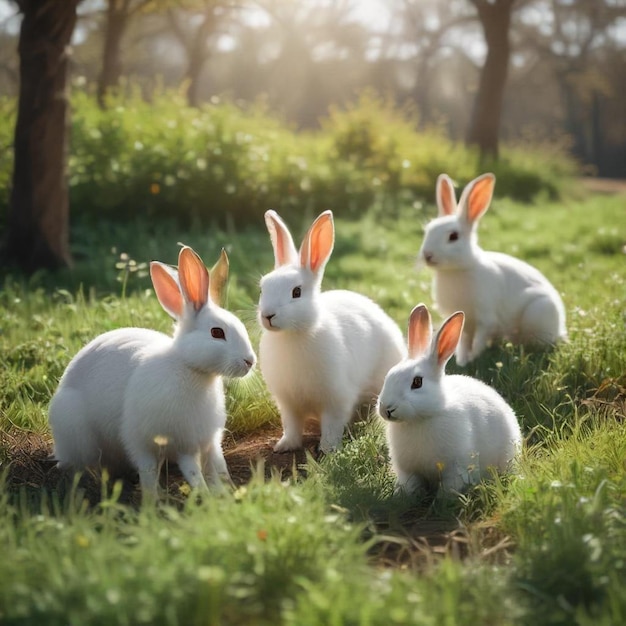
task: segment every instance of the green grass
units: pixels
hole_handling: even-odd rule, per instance
[[[497,624],[626,624],[626,297],[624,197],[593,197],[566,204],[525,205],[498,200],[480,227],[482,246],[515,254],[540,267],[563,294],[571,341],[546,354],[508,345],[492,347],[465,371],[491,383],[512,403],[520,418],[528,446],[515,474],[475,488],[458,503],[396,499],[382,425],[374,418],[353,426],[341,452],[308,464],[307,479],[263,481],[258,475],[234,493],[182,506],[174,498],[158,510],[136,510],[118,503],[115,491],[90,508],[78,489],[17,489],[6,480],[0,498],[0,623],[17,624]],[[263,229],[233,232],[179,231],[171,224],[99,225],[96,230],[83,223],[74,226],[75,271],[51,275],[40,274],[27,281],[5,276],[0,303],[0,433],[30,432],[48,438],[46,407],[67,362],[82,345],[102,331],[130,324],[168,331],[171,323],[154,298],[143,264],[153,258],[175,263],[179,240],[191,245],[211,264],[224,244],[232,260],[229,305],[247,324],[254,342],[259,341],[254,312],[259,275],[273,267],[268,235]],[[429,273],[413,269],[423,225],[435,209],[416,206],[391,214],[376,206],[358,222],[337,221],[337,245],[326,272],[325,286],[357,289],[376,299],[404,329],[409,311],[417,301],[431,302]],[[229,387],[229,428],[237,439],[278,418],[259,373]],[[447,528],[459,523],[457,550],[416,549],[416,536],[424,524]],[[0,439],[0,465],[5,472],[15,453],[7,438]],[[289,224],[301,235],[307,224]]]

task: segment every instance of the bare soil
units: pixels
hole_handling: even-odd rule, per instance
[[[228,435],[223,440],[225,458],[234,484],[239,487],[249,481],[256,467],[263,467],[267,479],[275,472],[286,478],[303,466],[308,452],[316,458],[319,432],[312,424],[304,432],[303,449],[292,453],[280,454],[273,452],[273,447],[281,433],[281,428],[270,426],[238,439]],[[7,484],[10,490],[17,491],[21,488],[31,489],[44,489],[49,491],[64,490],[64,482],[68,477],[56,467],[55,461],[51,459],[52,443],[50,438],[36,433],[17,430],[11,433],[0,433],[0,449],[8,450],[8,459],[4,462],[0,461],[0,470],[7,468]],[[102,482],[99,476],[89,473],[81,478],[80,485],[91,504],[97,503],[102,498]],[[122,503],[139,504],[140,496],[137,474],[120,476],[123,482]],[[184,480],[175,463],[163,471],[162,480],[169,493],[177,494]]]
[[[612,195],[617,194],[626,194],[626,179],[615,179],[591,177],[583,177],[581,180],[584,187],[589,191],[596,193]]]

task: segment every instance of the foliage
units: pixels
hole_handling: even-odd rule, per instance
[[[481,166],[483,171],[493,171],[498,179],[497,194],[528,202],[541,193],[555,200],[564,193],[564,181],[574,173],[574,165],[562,156],[565,152],[564,147],[554,143],[550,146],[528,145],[509,146],[499,161],[480,164],[476,152],[448,139],[443,128],[433,127],[426,131],[416,132],[416,115],[409,109],[399,110],[392,101],[383,99],[368,91],[363,93],[357,102],[342,108],[332,107],[327,120],[322,120],[323,128],[331,135],[334,152],[340,160],[352,163],[359,171],[369,173],[372,186],[395,205],[402,194],[429,200],[434,196],[433,182],[441,172],[448,172],[462,187],[477,175]]]
[[[610,418],[600,421],[589,419],[574,424],[566,436],[547,436],[544,450],[537,450],[522,469],[522,476],[509,487],[509,491],[504,497],[504,528],[519,538],[514,583],[530,615],[551,624],[618,624],[626,618],[626,602],[621,591],[626,580],[626,505],[623,494],[626,487],[626,441],[623,426]]]
[[[75,95],[70,166],[71,203],[75,214],[96,217],[124,218],[129,216],[152,219],[168,216],[188,224],[200,220],[206,223],[215,220],[225,223],[256,218],[277,197],[283,206],[293,205],[295,190],[306,178],[307,154],[301,155],[294,135],[258,107],[243,111],[227,103],[198,110],[186,107],[175,94],[166,95],[149,105],[138,99],[113,102],[105,112],[96,108],[85,93]]]
[[[163,93],[148,104],[138,96],[111,99],[106,110],[99,109],[88,92],[74,91],[69,170],[71,213],[74,218],[97,220],[157,220],[167,217],[183,225],[200,224],[239,225],[257,223],[265,209],[272,207],[288,217],[300,213],[308,215],[329,207],[340,216],[360,216],[375,200],[387,211],[397,212],[404,202],[433,199],[436,175],[446,170],[461,186],[487,167],[498,175],[497,194],[528,201],[540,195],[557,199],[565,190],[565,182],[576,168],[557,145],[549,150],[516,146],[504,148],[501,162],[481,166],[475,153],[447,139],[441,128],[418,132],[412,114],[367,91],[357,102],[342,109],[333,108],[317,132],[297,132],[270,114],[261,103],[244,107],[218,100],[199,109],[187,107],[176,93]],[[11,151],[3,150],[0,165],[0,205],[7,205]],[[13,124],[14,108],[10,99],[0,103],[0,133],[8,133]],[[11,145],[11,137],[1,134],[0,145]]]
[[[264,486],[262,477],[239,489],[232,497],[216,498],[199,506],[191,504],[179,513],[174,507],[136,513],[117,506],[115,500],[104,501],[96,511],[86,514],[79,494],[71,494],[63,503],[54,498],[44,508],[41,515],[25,515],[19,504],[3,501],[3,545],[10,545],[15,575],[1,567],[0,619],[25,619],[32,623],[58,624],[113,623],[191,624],[202,618],[207,624],[253,622],[256,616],[271,624],[295,598],[304,581],[314,588],[364,570],[363,547],[357,540],[359,527],[347,525],[341,514],[326,512],[323,501],[277,480]],[[37,574],[40,591],[35,599],[31,589],[32,576]],[[10,518],[21,519],[16,533]]]

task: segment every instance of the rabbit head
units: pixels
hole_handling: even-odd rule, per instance
[[[411,312],[408,329],[408,358],[393,367],[386,376],[378,402],[378,413],[388,422],[409,422],[426,419],[442,411],[445,403],[441,381],[445,373],[445,365],[454,353],[462,332],[464,321],[464,312],[456,312],[444,322],[433,340],[430,314],[425,304],[419,304]]]
[[[150,273],[157,297],[163,309],[177,321],[173,342],[181,359],[192,369],[208,375],[245,376],[254,365],[256,358],[245,327],[237,317],[219,306],[213,299],[220,300],[227,276],[228,263],[225,251],[213,271],[213,278],[198,255],[189,247],[185,246],[180,251],[177,271],[162,263],[153,260],[150,265]],[[212,289],[212,279],[216,282]]]
[[[437,203],[439,215],[426,226],[424,238],[418,257],[433,269],[451,269],[467,267],[475,256],[477,247],[477,226],[480,219],[487,210],[491,201],[495,184],[495,175],[488,173],[476,178],[466,186],[457,205],[453,183],[446,174],[441,174],[437,181]]]
[[[325,211],[314,221],[305,236],[299,251],[296,250],[292,237],[286,225],[274,210],[270,210],[265,213],[265,219],[273,247],[275,259],[275,269],[260,280],[261,291],[258,308],[259,323],[266,331],[300,330],[310,328],[317,321],[319,306],[318,302],[324,270],[334,246],[334,229],[332,211]]]

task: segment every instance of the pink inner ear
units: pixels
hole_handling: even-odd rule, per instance
[[[287,258],[284,241],[282,237],[276,235],[276,254],[278,262],[282,265],[286,263],[286,258]]]
[[[458,311],[445,321],[440,330],[437,337],[437,360],[439,365],[445,364],[450,357],[454,354],[460,338],[464,322],[464,314]]]
[[[159,301],[165,310],[170,314],[179,317],[182,315],[183,305],[182,297],[178,285],[174,279],[159,263],[154,262],[150,264],[150,272],[155,292]]]
[[[491,200],[496,179],[492,176],[484,176],[475,182],[471,190],[468,200],[468,208],[467,215],[470,222],[474,221],[482,216],[488,208]]]
[[[334,243],[334,228],[332,214],[328,213],[324,213],[316,219],[305,237],[301,248],[300,255],[301,265],[308,267],[315,273],[319,271],[327,261],[332,251]]]
[[[439,190],[439,208],[442,215],[453,215],[456,209],[456,200],[451,181],[446,177],[444,176],[439,178],[438,192]]]
[[[274,252],[276,268],[290,263],[294,261],[295,247],[291,235],[288,230],[273,213],[272,211],[268,211],[265,215],[266,224],[272,244]]]
[[[285,263],[285,246],[283,238],[279,234],[276,224],[273,218],[269,218],[267,223],[270,233],[270,237],[274,247],[276,264],[281,265]]]
[[[427,307],[423,304],[419,304],[412,310],[409,321],[408,334],[408,346],[410,358],[415,358],[425,353],[428,349],[430,344],[432,333],[431,319]]]
[[[182,289],[186,299],[193,307],[197,311],[201,309],[208,301],[209,287],[209,276],[208,271],[199,256],[190,248],[183,248],[179,255],[179,277]]]

